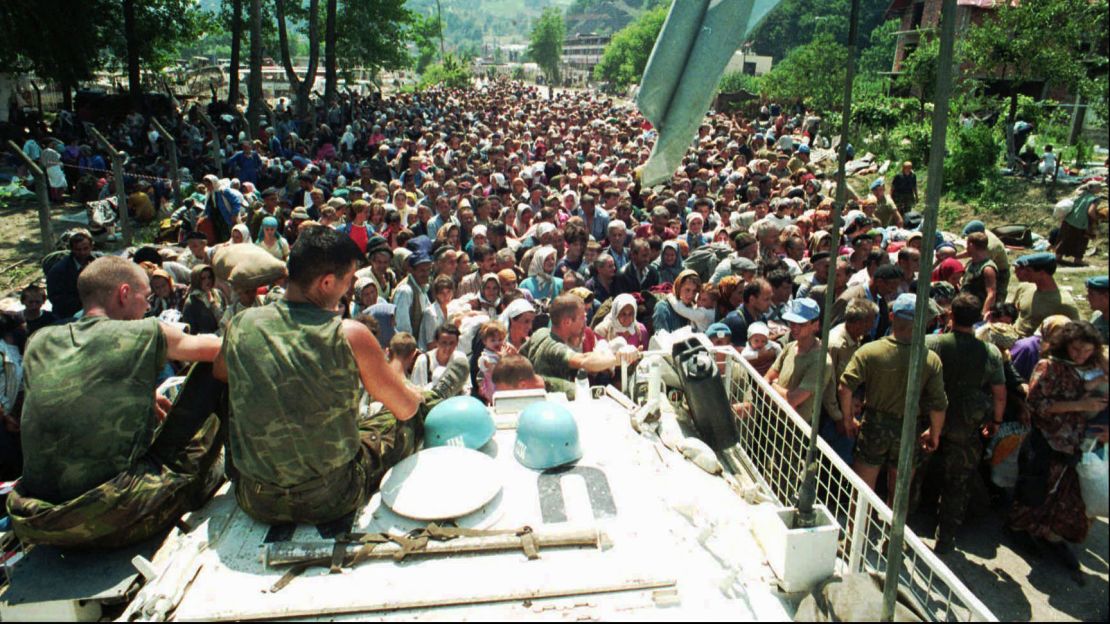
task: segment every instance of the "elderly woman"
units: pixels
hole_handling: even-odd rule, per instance
[[[666,282],[673,283],[682,271],[683,267],[681,254],[678,242],[672,240],[663,242],[661,252],[659,258],[653,263],[658,269],[661,283]]]
[[[649,335],[646,326],[636,320],[637,312],[637,301],[633,295],[627,293],[616,296],[606,318],[600,322],[594,330],[598,337],[608,341],[623,338],[627,344],[642,350],[648,346]]]
[[[215,272],[209,265],[197,265],[192,270],[190,278],[190,287],[183,308],[182,321],[190,325],[192,334],[205,334],[216,333],[226,305],[222,292],[215,287]]]
[[[553,299],[561,294],[563,289],[563,280],[553,275],[557,262],[557,252],[553,247],[545,245],[539,248],[533,253],[528,272],[529,277],[522,282],[520,287],[530,293],[534,300]]]
[[[1009,514],[1009,528],[1026,541],[1031,538],[1045,544],[1074,574],[1079,572],[1078,560],[1065,542],[1080,543],[1085,541],[1090,525],[1080,490],[1076,465],[1088,428],[1088,420],[1107,407],[1106,394],[1096,395],[1089,387],[1088,379],[1106,381],[1107,360],[1101,349],[1099,333],[1088,322],[1071,322],[1053,334],[1047,343],[1046,357],[1037,364],[1030,381],[1027,401],[1031,412],[1033,428],[1023,444],[1020,459],[1020,470],[1015,502]],[[1106,443],[1107,435],[1104,426],[1100,433],[1101,440]]]

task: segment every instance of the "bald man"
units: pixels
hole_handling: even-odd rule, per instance
[[[183,512],[201,505],[220,480],[213,469],[221,447],[222,420],[226,413],[226,387],[213,379],[211,363],[219,352],[220,340],[214,336],[191,336],[155,318],[145,318],[151,291],[146,273],[136,265],[119,257],[102,257],[87,265],[76,283],[85,314],[76,323],[39,329],[28,343],[24,361],[26,397],[22,421],[22,439],[25,462],[23,477],[6,502],[15,532],[23,542],[74,548],[113,548],[139,542],[169,527]],[[155,397],[155,389],[168,360],[196,362],[175,404]]]

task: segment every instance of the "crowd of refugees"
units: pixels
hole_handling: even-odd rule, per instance
[[[87,431],[59,434],[73,401],[95,406],[96,385],[136,384],[146,396],[182,362],[216,362],[208,377],[192,369],[186,391],[214,394],[224,378],[231,407],[227,450],[239,473],[237,497],[249,514],[264,520],[317,518],[341,512],[335,502],[289,493],[355,461],[377,470],[413,450],[415,432],[404,428],[428,401],[467,393],[488,402],[498,389],[538,386],[570,392],[581,370],[596,384],[619,383],[618,365],[635,361],[657,333],[689,329],[739,353],[803,416],[822,404],[822,434],[870,486],[897,469],[916,297],[929,297],[928,356],[922,380],[919,421],[918,499],[939,491],[937,551],[951,550],[966,516],[985,513],[975,504],[1003,495],[1011,506],[1006,529],[1033,551],[1051,551],[1073,571],[1079,566],[1067,543],[1083,543],[1089,527],[1074,462],[1090,439],[1106,443],[1108,282],[1105,274],[1086,283],[1092,318],[1081,319],[1071,295],[1056,283],[1057,253],[1026,254],[1011,263],[1003,240],[978,220],[954,235],[924,239],[913,163],[901,163],[890,179],[875,178],[865,196],[849,193],[840,247],[831,245],[832,164],[816,160],[825,142],[819,118],[798,107],[764,104],[755,115],[709,114],[670,183],[644,189],[635,172],[648,158],[657,133],[633,108],[587,92],[550,98],[519,83],[493,82],[472,89],[342,98],[305,123],[280,101],[260,137],[248,141],[233,116],[218,121],[227,136],[206,135],[194,112],[167,123],[177,134],[186,183],[196,183],[183,205],[162,208],[170,198],[164,144],[138,114],[111,130],[117,146],[135,154],[137,178],[127,189],[140,221],[165,216],[171,244],[132,249],[129,267],[99,265],[92,233],[75,230],[46,270],[46,285],[23,290],[21,314],[1,316],[5,373],[0,389],[5,477],[17,477],[21,425],[23,477],[19,502],[7,504],[24,539],[58,542],[47,516],[147,456],[153,465],[200,466],[208,450],[182,461],[148,421],[171,406],[138,401],[144,433],[108,448],[89,448]],[[84,199],[110,197],[113,185],[101,154],[73,135],[27,142],[83,168],[65,192]],[[220,248],[252,244],[288,266],[288,276],[259,288],[234,288],[212,266]],[[1098,182],[1083,184],[1061,226],[1059,252],[1081,260],[1104,212]],[[1017,483],[1002,491],[991,483],[988,456],[1016,430],[1023,458]],[[132,354],[100,379],[92,330],[120,321],[102,347]],[[351,414],[379,401],[395,419],[367,434]],[[194,416],[177,441],[210,436],[210,422]],[[819,344],[826,294],[831,287],[834,301],[828,346]],[[319,414],[299,429],[275,414]],[[935,266],[920,266],[925,245],[935,248]],[[327,471],[309,464],[329,447]],[[917,276],[931,274],[929,292],[917,292]],[[78,478],[67,465],[97,465]],[[98,411],[92,430],[112,427]]]

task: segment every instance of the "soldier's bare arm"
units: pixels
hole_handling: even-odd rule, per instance
[[[344,334],[350,345],[358,366],[362,383],[374,400],[380,401],[399,421],[408,420],[414,415],[421,400],[419,393],[408,385],[402,375],[387,361],[385,354],[377,340],[365,325],[346,319],[343,323]]]
[[[199,335],[195,336],[186,334],[179,328],[166,323],[159,322],[167,341],[167,356],[170,360],[190,362],[213,362],[220,350],[222,340],[214,335]]]

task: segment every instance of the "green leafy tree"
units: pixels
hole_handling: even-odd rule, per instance
[[[900,73],[894,78],[894,87],[913,94],[918,100],[921,117],[924,117],[926,103],[933,101],[938,67],[938,60],[940,48],[940,41],[938,37],[930,37],[924,41],[907,57],[903,60]]]
[[[229,105],[233,106],[237,105],[239,99],[240,83],[239,73],[243,31],[243,17],[242,12],[243,0],[230,0],[230,5],[225,1],[225,7],[230,9],[231,37],[228,100]]]
[[[794,49],[767,74],[761,78],[762,93],[770,98],[781,101],[792,101],[803,100],[818,110],[827,111],[839,109],[842,100],[848,54],[846,47],[836,42],[829,36],[822,36],[810,43]]]
[[[1106,90],[1098,91],[1100,84],[1104,90],[1107,65],[1105,49],[1108,33],[1108,0],[1038,0],[1034,2],[997,3],[981,22],[968,29],[965,41],[966,57],[976,74],[1009,83],[1011,88],[1002,96],[1009,99],[1005,125],[1007,161],[1014,159],[1018,146],[1014,146],[1013,127],[1017,114],[1019,89],[1024,84],[1044,81],[1051,87],[1063,87],[1088,99],[1106,99]]]
[[[435,86],[444,86],[450,88],[465,88],[471,84],[472,76],[469,65],[463,60],[450,53],[445,56],[443,63],[430,65],[422,75],[419,89],[424,89]]]
[[[337,58],[340,69],[346,71],[358,67],[369,69],[375,73],[407,67],[411,60],[407,51],[408,43],[414,39],[415,20],[418,16],[407,9],[404,0],[345,0],[340,6],[337,20],[340,25],[336,41]],[[367,28],[366,24],[372,24],[373,28]]]
[[[836,41],[847,42],[851,0],[783,0],[766,18],[750,37],[754,51],[773,56],[776,60],[783,59],[794,49],[812,42],[822,37],[830,37]],[[866,49],[870,44],[870,38],[881,23],[891,0],[861,0],[859,29],[860,37],[858,50]]]
[[[417,51],[412,67],[417,73],[422,74],[432,63],[438,54],[438,45],[441,29],[441,22],[436,18],[431,18],[416,14],[412,21],[412,38]]]
[[[529,57],[538,64],[549,85],[557,84],[560,79],[560,72],[562,49],[565,36],[565,27],[560,9],[556,7],[548,7],[534,24],[531,34],[531,38],[527,51]]]
[[[861,76],[876,76],[883,72],[891,71],[897,43],[897,37],[895,33],[901,29],[900,21],[896,19],[884,21],[872,31],[868,37],[869,41],[866,47],[862,48],[859,58],[857,74]]]
[[[759,93],[760,89],[760,82],[759,77],[747,74],[740,71],[726,72],[721,78],[718,85],[718,93],[735,93],[741,91],[746,91],[750,93]]]
[[[616,33],[604,50],[601,59],[594,69],[594,80],[608,82],[613,90],[621,90],[631,84],[639,82],[643,74],[647,61],[667,15],[668,7],[662,6],[642,14],[637,20]]]
[[[145,68],[148,72],[158,72],[176,61],[178,49],[186,42],[195,40],[208,28],[214,27],[214,18],[192,0],[118,0],[110,5],[115,9],[106,16],[106,34],[105,39],[111,56],[127,70],[129,91],[133,102],[137,107],[142,96],[141,70]]]
[[[263,44],[262,31],[262,0],[250,0],[249,15],[250,49],[250,70],[248,81],[249,102],[247,112],[247,117],[252,136],[260,136],[260,123],[261,117],[266,107],[262,85]]]
[[[102,56],[88,52],[102,49],[107,33],[105,15],[112,7],[104,0],[91,0],[80,2],[69,2],[65,0],[39,0],[35,2],[0,2],[0,65],[9,73],[34,72],[38,77],[58,83],[63,93],[63,108],[72,109],[72,94],[80,82],[90,79],[103,62]]]

